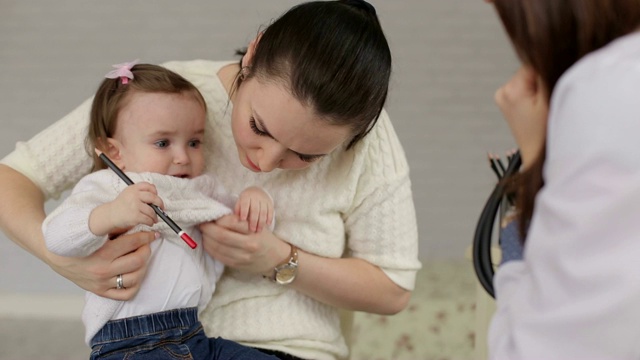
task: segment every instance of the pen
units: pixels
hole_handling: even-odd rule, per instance
[[[176,232],[180,238],[182,238],[187,245],[193,249],[197,248],[197,243],[184,231],[161,209],[157,205],[151,204],[147,204],[152,207],[155,212],[172,230]],[[132,180],[116,165],[103,153],[96,149],[96,152],[102,161],[122,179],[128,186],[134,184]]]

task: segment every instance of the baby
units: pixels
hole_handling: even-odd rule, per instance
[[[204,142],[205,138],[206,104],[196,87],[178,74],[159,66],[133,63],[118,64],[101,84],[93,100],[87,143],[87,151],[103,153],[134,182],[129,186],[94,154],[94,172],[84,177],[64,202],[48,216],[43,225],[45,240],[50,251],[63,256],[86,256],[97,250],[109,239],[125,232],[142,231],[155,231],[160,237],[150,244],[152,252],[146,276],[136,296],[127,302],[112,300],[88,292],[82,317],[86,328],[85,340],[92,348],[91,359],[136,358],[171,359],[184,356],[199,359],[275,359],[254,349],[220,338],[207,338],[197,316],[210,299],[224,266],[210,257],[200,247],[202,239],[197,227],[201,223],[215,220],[234,211],[249,223],[254,232],[273,224],[273,201],[265,191],[256,187],[248,187],[237,197],[227,194],[210,173],[203,175],[205,168]],[[165,222],[159,222],[151,204],[163,210],[187,233],[194,239],[196,247],[192,250]],[[114,278],[115,291],[128,287],[126,273]]]

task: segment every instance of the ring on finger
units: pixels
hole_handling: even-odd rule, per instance
[[[123,276],[122,274],[118,274],[116,278],[116,289],[122,289],[126,288],[124,286]]]

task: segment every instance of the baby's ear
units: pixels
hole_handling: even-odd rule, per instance
[[[104,152],[120,169],[124,170],[125,168],[124,163],[121,152],[122,145],[115,139],[111,138],[107,138],[106,141],[100,141],[100,150]]]

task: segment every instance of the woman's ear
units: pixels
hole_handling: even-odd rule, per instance
[[[256,48],[262,36],[263,32],[259,32],[261,33],[258,33],[257,37],[250,42],[247,48],[246,54],[243,56],[242,61],[241,63],[243,68],[246,67],[250,67],[253,62],[253,58],[255,53]]]

